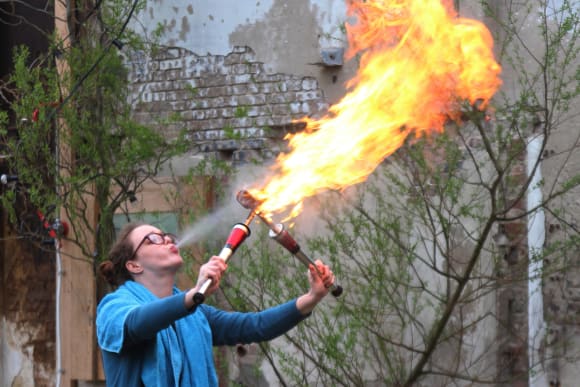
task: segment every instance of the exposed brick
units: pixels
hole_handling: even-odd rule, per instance
[[[258,160],[259,160],[263,157],[259,153],[254,150],[238,150],[233,153],[232,157],[234,164],[239,165],[249,163]]]
[[[251,63],[249,69],[249,73],[254,74],[258,74],[264,71],[263,66],[261,63]]]
[[[183,49],[162,50],[156,58],[146,60],[136,56],[131,64],[129,78],[136,81],[131,87],[140,100],[135,106],[135,113],[141,123],[166,113],[180,112],[183,122],[181,126],[192,132],[187,136],[194,141],[204,141],[200,149],[210,155],[223,148],[225,143],[218,146],[207,144],[208,141],[224,141],[233,146],[224,136],[222,129],[226,127],[246,137],[257,137],[255,142],[236,144],[241,147],[248,146],[252,148],[266,146],[263,138],[281,139],[288,130],[279,128],[290,128],[293,120],[308,115],[323,114],[328,106],[315,78],[295,76],[291,74],[268,74],[264,69],[263,63],[255,61],[254,52],[248,47],[236,47],[227,55],[196,55]],[[264,156],[276,154],[278,149],[271,152],[262,149],[257,154]],[[166,132],[177,131],[177,127],[170,129],[165,127]],[[264,132],[263,128],[278,128]],[[240,152],[239,161],[245,159]]]
[[[234,64],[231,68],[231,72],[234,74],[248,74],[250,73],[249,68],[250,70],[250,66],[248,64],[242,63],[240,64]]]
[[[242,55],[239,53],[230,53],[225,57],[224,64],[225,66],[229,66],[243,62],[242,61]]]
[[[205,78],[203,82],[204,86],[211,87],[227,85],[229,77],[226,75],[220,75],[222,74],[215,75],[207,78]]]
[[[318,100],[322,97],[322,93],[319,91],[310,91],[306,92],[297,92],[296,95],[296,99],[298,100],[305,101]]]
[[[273,115],[283,115],[291,113],[287,104],[274,104],[276,105],[272,105],[272,111]]]
[[[316,90],[318,87],[318,83],[316,79],[314,78],[306,78],[302,80],[302,90]]]
[[[233,83],[236,84],[240,84],[247,83],[252,81],[252,75],[250,74],[242,74],[240,75],[236,75],[233,80]]]
[[[232,150],[239,149],[240,147],[240,142],[236,140],[220,140],[215,142],[216,148],[218,150]]]
[[[259,92],[268,94],[278,92],[276,83],[272,82],[262,82],[258,84],[259,90]]]
[[[181,60],[167,60],[163,61],[160,61],[159,66],[160,69],[163,70],[176,69],[180,69],[184,66],[183,65]]]

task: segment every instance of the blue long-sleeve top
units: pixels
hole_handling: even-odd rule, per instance
[[[263,311],[250,313],[228,312],[203,304],[194,313],[186,309],[184,302],[184,293],[175,287],[173,296],[159,299],[137,282],[128,281],[114,292],[104,297],[97,309],[97,337],[101,349],[107,385],[127,387],[136,386],[217,386],[218,382],[213,359],[212,346],[243,344],[271,340],[288,331],[305,318],[297,309],[295,299]]]

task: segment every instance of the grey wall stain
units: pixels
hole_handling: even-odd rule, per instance
[[[190,26],[188,17],[184,15],[182,18],[181,28],[180,28],[179,32],[179,36],[180,40],[185,41],[187,37],[187,33],[190,32],[191,27]]]
[[[172,32],[175,28],[177,25],[177,23],[175,19],[171,19],[169,23],[165,20],[164,21],[165,28],[167,28],[167,30]]]

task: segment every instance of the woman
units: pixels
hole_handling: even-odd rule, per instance
[[[214,256],[200,268],[196,286],[186,291],[181,291],[175,287],[176,274],[183,263],[174,235],[165,233],[152,225],[131,223],[124,227],[105,261],[99,267],[104,278],[117,289],[104,297],[98,306],[96,322],[98,342],[101,348],[107,385],[127,387],[134,386],[217,386],[218,382],[213,359],[212,346],[241,344],[270,340],[286,332],[308,316],[314,308],[328,293],[328,288],[334,281],[334,276],[328,267],[316,261],[320,277],[312,265],[309,271],[310,292],[288,302],[256,313],[228,312],[203,304],[194,309],[193,296],[208,277],[212,284],[205,293],[206,297],[216,291],[227,265],[221,258]]]

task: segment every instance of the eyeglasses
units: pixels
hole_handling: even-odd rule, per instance
[[[148,240],[152,244],[158,245],[162,245],[166,243],[166,238],[169,238],[170,243],[177,244],[178,240],[177,236],[171,233],[159,233],[153,232],[144,236],[143,238],[134,251],[129,260],[132,260],[135,256],[140,247]]]

